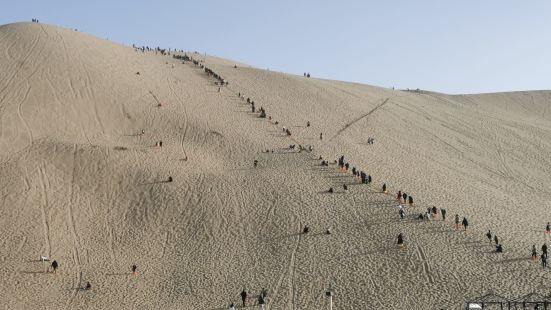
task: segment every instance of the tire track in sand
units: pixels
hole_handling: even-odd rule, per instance
[[[22,114],[22,108],[23,104],[27,99],[31,89],[31,87],[27,81],[27,91],[26,91],[24,96],[21,100],[18,106],[18,115],[26,130],[30,140],[29,145],[30,146],[32,146],[33,142],[33,135],[28,123],[24,118]]]
[[[48,257],[51,257],[51,244],[49,234],[49,224],[47,218],[46,208],[48,207],[48,201],[47,192],[45,186],[45,168],[44,166],[39,169],[39,177],[41,189],[42,203],[40,203],[41,209],[43,227],[44,231],[44,235],[46,246],[46,250]]]
[[[428,283],[433,284],[434,284],[434,279],[425,255],[422,249],[418,244],[415,248],[417,257],[421,260],[423,273]]]
[[[184,154],[185,158],[187,158],[187,153],[185,149],[185,143],[186,135],[188,131],[188,119],[187,112],[185,106],[185,105],[182,99],[174,89],[172,84],[174,84],[169,80],[168,76],[167,79],[168,85],[172,93],[180,104],[183,110],[184,120],[184,125],[182,126],[184,130],[182,135],[181,142],[181,148]]]
[[[296,303],[296,290],[294,281],[296,262],[295,263],[296,257],[296,253],[300,244],[302,234],[299,234],[296,239],[297,239],[296,243],[290,256],[289,261],[287,268],[287,272],[281,272],[280,276],[274,289],[273,297],[268,300],[267,308],[269,309],[272,307],[272,303],[276,298],[278,294],[282,282],[286,275],[288,278],[288,293],[289,299],[288,303],[289,309],[295,309]]]
[[[335,138],[351,126],[363,119],[370,116],[373,113],[386,104],[391,98],[392,97],[389,97],[385,99],[384,98],[383,102],[378,105],[372,109],[368,112],[364,114],[350,122],[345,125],[333,136],[329,139],[329,141],[333,140]]]
[[[77,288],[73,287],[73,291],[71,295],[66,304],[66,310],[70,307],[76,295],[79,290],[82,277],[82,273],[80,263],[79,252],[78,248],[79,244],[74,218],[74,213],[72,208],[74,203],[74,189],[76,168],[77,146],[76,143],[73,147],[73,166],[71,180],[69,199],[69,203],[67,204],[66,211],[67,218],[73,239],[73,259],[75,264],[76,270],[76,279],[75,283]]]

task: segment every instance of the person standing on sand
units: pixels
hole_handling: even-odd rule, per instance
[[[494,235],[494,241],[497,246],[499,244],[499,240],[497,236],[498,235]]]
[[[137,266],[136,265],[132,265],[132,275],[137,276],[138,274],[137,270]]]
[[[535,245],[534,244],[532,248],[532,252],[531,256],[532,260],[536,260],[537,258],[537,251]]]
[[[320,133],[319,139],[322,140],[323,138],[323,133]]]
[[[492,235],[490,230],[488,230],[487,234],[486,232],[486,237],[487,237],[491,245],[492,241]]]
[[[402,195],[402,197],[404,201],[404,204],[406,202],[407,198],[408,195],[404,192]]]
[[[258,301],[259,307],[260,309],[264,309],[264,305],[265,303],[264,298],[261,293],[258,297]]]
[[[547,266],[547,255],[542,254],[541,256],[542,266],[544,270]]]
[[[462,225],[464,228],[465,233],[467,231],[468,223],[468,222],[465,216],[464,218],[463,216]]]
[[[403,221],[405,216],[405,212],[402,207],[401,205],[399,211],[400,221]]]
[[[386,193],[386,183],[383,183],[382,188],[382,192],[385,193]]]
[[[413,205],[413,197],[411,195],[408,197],[408,201],[410,206]]]
[[[446,214],[446,210],[442,208],[440,209],[442,217],[442,221],[446,221],[446,216],[445,218]]]
[[[544,243],[541,248],[542,252],[542,254],[546,256],[547,257],[548,252],[548,248],[546,243]]]
[[[53,273],[55,274],[58,267],[59,266],[57,261],[55,259],[51,264],[51,268]]]
[[[243,306],[244,308],[246,305],[247,294],[244,288],[240,294],[242,300]]]
[[[404,244],[403,234],[401,233],[400,232],[397,238],[397,245],[401,248],[403,248]]]
[[[551,225],[549,221],[546,226],[546,232],[547,234],[551,234]]]
[[[455,230],[458,230],[459,228],[459,216],[457,213],[455,216]]]

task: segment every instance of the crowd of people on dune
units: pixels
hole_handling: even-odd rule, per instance
[[[341,155],[331,163],[319,155],[320,166],[325,167],[336,165],[340,173],[349,173],[355,178],[357,183],[371,185],[374,181],[370,174],[346,161],[345,156]],[[187,55],[172,55],[176,59],[181,60],[185,63],[190,62],[204,71],[209,78],[213,78],[220,93],[220,87],[228,86],[229,82],[213,70],[205,66],[203,60],[195,59]],[[409,219],[421,221],[433,221],[440,220],[446,222],[446,209],[431,206],[421,213],[414,212]],[[396,194],[395,199],[398,204],[398,221],[402,222],[408,219],[406,209],[414,206],[413,196],[399,189]],[[279,121],[273,120],[263,107],[257,108],[255,101],[249,97],[245,98],[242,92],[235,93],[240,100],[250,105],[251,112],[261,118],[267,119],[271,125],[280,125]],[[454,221],[454,229],[466,231],[469,225],[467,218],[455,214]],[[489,231],[485,234],[490,243],[495,243],[495,252],[502,253],[504,249],[497,236]],[[263,287],[259,295],[255,296],[258,306],[263,310],[267,299],[267,290]],[[158,47],[154,49],[146,46],[139,47],[133,46],[135,50],[148,51],[154,51],[163,55],[170,55],[171,50],[162,49]],[[406,236],[404,232],[400,232],[396,238],[396,243],[399,248],[406,249]],[[312,152],[313,147],[297,143],[289,145],[289,150],[296,150],[298,145],[298,152],[305,150]],[[544,269],[547,265],[547,243],[541,247],[540,258]],[[247,302],[250,298],[244,288],[240,294],[243,307],[247,307]],[[60,266],[58,260],[53,260],[48,271],[55,274]],[[290,129],[285,126],[281,126],[283,134],[294,140]],[[531,259],[536,260],[538,256],[535,244],[531,250]],[[310,226],[306,224],[299,233],[308,234],[311,230]],[[137,267],[134,263],[129,274],[136,276],[138,275]],[[380,189],[381,193],[388,194],[387,184],[383,183]],[[545,228],[545,234],[551,234],[551,226],[549,221]],[[350,184],[343,183],[342,188],[343,192],[348,192]],[[82,289],[91,291],[91,285],[88,281]],[[253,160],[253,167],[257,168],[260,164],[257,158]],[[332,234],[331,228],[327,227],[323,231],[328,235]],[[331,186],[326,192],[331,194],[337,192]],[[175,181],[170,175],[165,182],[169,183]],[[236,309],[235,303],[231,303],[228,309]],[[162,148],[162,141],[157,141],[156,146]],[[369,137],[368,144],[373,144],[374,138]],[[323,142],[323,133],[319,134],[319,140]],[[41,257],[42,262],[49,261],[49,258]],[[143,128],[138,135],[145,135]],[[304,73],[304,77],[310,77],[310,73]],[[311,123],[307,120],[306,127],[310,127]]]
[[[374,181],[369,174],[345,161],[344,154],[337,159],[332,164],[337,164],[340,172],[345,173],[351,172],[352,176],[357,178],[359,183],[364,184],[370,184]],[[447,222],[446,216],[447,212],[445,208],[438,208],[435,206],[430,206],[423,212],[411,215],[411,220],[428,221],[439,221]],[[406,206],[409,205],[410,207],[414,205],[414,200],[412,195],[400,190],[396,193],[396,200],[398,204],[398,218],[400,222],[406,220]],[[460,230],[467,232],[469,222],[466,216],[461,217],[455,213],[453,226],[455,231]],[[486,237],[495,243],[495,253],[503,253],[504,249],[503,244],[499,242],[499,238],[488,230]],[[540,257],[543,268],[547,268],[547,261],[548,257],[547,250],[547,245],[545,242],[541,248],[541,253]],[[406,237],[403,231],[396,236],[396,244],[401,249],[406,249]],[[251,105],[251,110],[254,114],[256,110],[255,101],[250,98],[246,98],[246,102]],[[536,260],[538,256],[535,245],[532,246],[531,259]],[[320,156],[320,165],[327,167],[330,165],[329,161],[325,160]],[[311,230],[310,225],[305,225],[300,233],[307,234]],[[283,131],[288,137],[292,136],[291,132],[286,126],[282,126]],[[387,184],[383,183],[381,187],[381,193],[388,194]],[[548,222],[545,229],[545,234],[551,234],[551,226]],[[373,144],[375,140],[372,136],[367,139],[367,144]],[[243,101],[245,101],[245,97],[240,91],[236,95]],[[256,158],[252,163],[255,168],[260,164]],[[337,191],[331,186],[326,193],[333,193]],[[325,234],[331,234],[331,228],[325,228]],[[270,123],[277,125],[280,122],[272,122],[272,117],[268,116]],[[343,190],[348,192],[348,184],[343,184]],[[261,106],[262,117],[266,117],[264,108]],[[296,144],[291,144],[288,149],[294,149]],[[323,141],[323,133],[320,133],[319,139]],[[216,78],[213,72],[206,72]],[[305,73],[304,77],[310,77],[309,73]],[[306,127],[310,127],[310,121],[308,121]],[[235,309],[233,303],[229,309]],[[303,148],[299,143],[299,151]],[[312,150],[311,145],[309,150]],[[262,307],[264,305],[259,303]]]

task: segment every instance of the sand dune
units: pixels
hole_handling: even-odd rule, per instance
[[[345,82],[309,78],[253,68],[211,56],[189,54],[228,80],[230,85],[220,88],[197,66],[151,52],[143,52],[71,30],[35,23],[1,25],[0,31],[0,125],[0,303],[7,309],[226,309],[230,302],[239,303],[239,292],[246,287],[253,303],[262,288],[268,289],[267,309],[327,309],[324,292],[330,284],[335,292],[334,309],[456,309],[467,298],[493,291],[505,296],[550,292],[550,272],[529,259],[531,246],[550,241],[543,228],[550,219],[549,204],[551,177],[551,91],[463,95],[407,92]],[[340,172],[336,165],[320,166],[319,155],[332,161],[339,156],[373,176],[372,185],[361,184],[349,173]],[[448,221],[420,222],[413,217],[433,205],[447,209]],[[415,205],[406,207],[407,219],[400,223],[394,193],[400,189],[414,196]],[[489,228],[498,235],[506,251],[497,255],[483,236]],[[272,118],[272,122],[259,118],[236,93],[249,97]],[[453,215],[466,216],[471,224],[467,233],[452,230]],[[41,254],[61,262],[57,274],[44,273]],[[288,150],[290,144],[312,145],[313,153]],[[399,249],[394,243],[399,232],[405,233],[406,249]],[[138,265],[139,277],[131,276],[131,265]],[[388,186],[390,194],[380,193],[383,182]],[[304,224],[312,229],[308,234],[300,234]],[[80,289],[89,281],[93,288],[88,291]],[[292,137],[284,135],[283,126],[292,131]],[[376,139],[374,145],[366,144],[368,136]],[[330,187],[336,188],[332,195],[324,192]],[[331,226],[332,235],[323,234]]]

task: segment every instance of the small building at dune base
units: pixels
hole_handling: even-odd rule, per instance
[[[551,310],[551,295],[544,296],[537,293],[531,293],[518,298],[510,299],[504,297],[493,293],[489,293],[480,297],[470,299],[464,303],[464,308],[462,309],[469,310],[481,309],[492,310],[496,309],[503,310]]]

